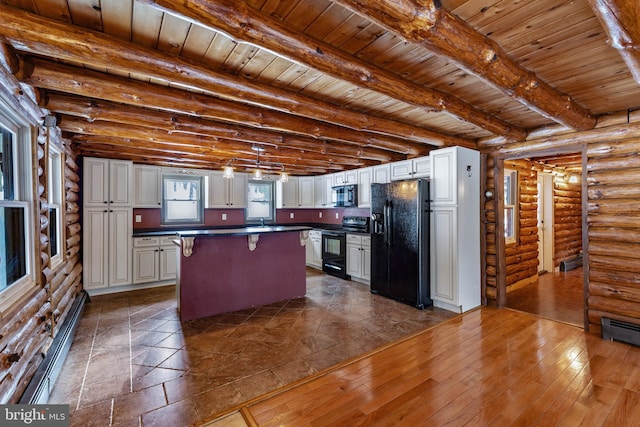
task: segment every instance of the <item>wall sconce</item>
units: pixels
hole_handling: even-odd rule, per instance
[[[570,174],[569,176],[568,174],[568,180],[567,178],[568,183],[570,183],[574,184],[579,182],[579,178],[578,175],[574,174]]]

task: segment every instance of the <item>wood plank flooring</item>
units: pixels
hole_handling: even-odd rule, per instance
[[[596,335],[583,332],[581,328],[509,309],[480,308],[317,375],[243,405],[234,414],[236,425],[240,414],[250,426],[380,426],[503,425],[640,426],[640,348],[621,343],[605,341]]]

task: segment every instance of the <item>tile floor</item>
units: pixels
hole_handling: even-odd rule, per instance
[[[507,307],[538,315],[553,320],[569,323],[584,328],[584,310],[583,267],[565,272],[551,272],[540,275],[537,282],[507,293]]]
[[[342,280],[308,268],[307,273],[307,293],[305,297],[265,306],[188,322],[178,321],[173,286],[93,297],[86,308],[69,354],[48,402],[70,404],[71,426],[166,426],[197,425],[238,404],[344,361],[453,317],[453,313],[438,309],[420,310],[370,293],[367,285]]]

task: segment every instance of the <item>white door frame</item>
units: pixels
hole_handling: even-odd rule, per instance
[[[538,255],[539,263],[538,272],[554,272],[554,266],[553,261],[554,253],[554,236],[553,232],[554,226],[554,212],[553,189],[553,175],[539,172],[538,175]]]

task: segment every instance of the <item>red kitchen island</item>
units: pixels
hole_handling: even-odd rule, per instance
[[[177,233],[180,248],[177,252],[177,277],[176,288],[180,320],[185,321],[277,302],[306,295],[306,280],[305,245],[310,227],[298,226],[266,226],[231,229],[199,230],[181,231]]]

